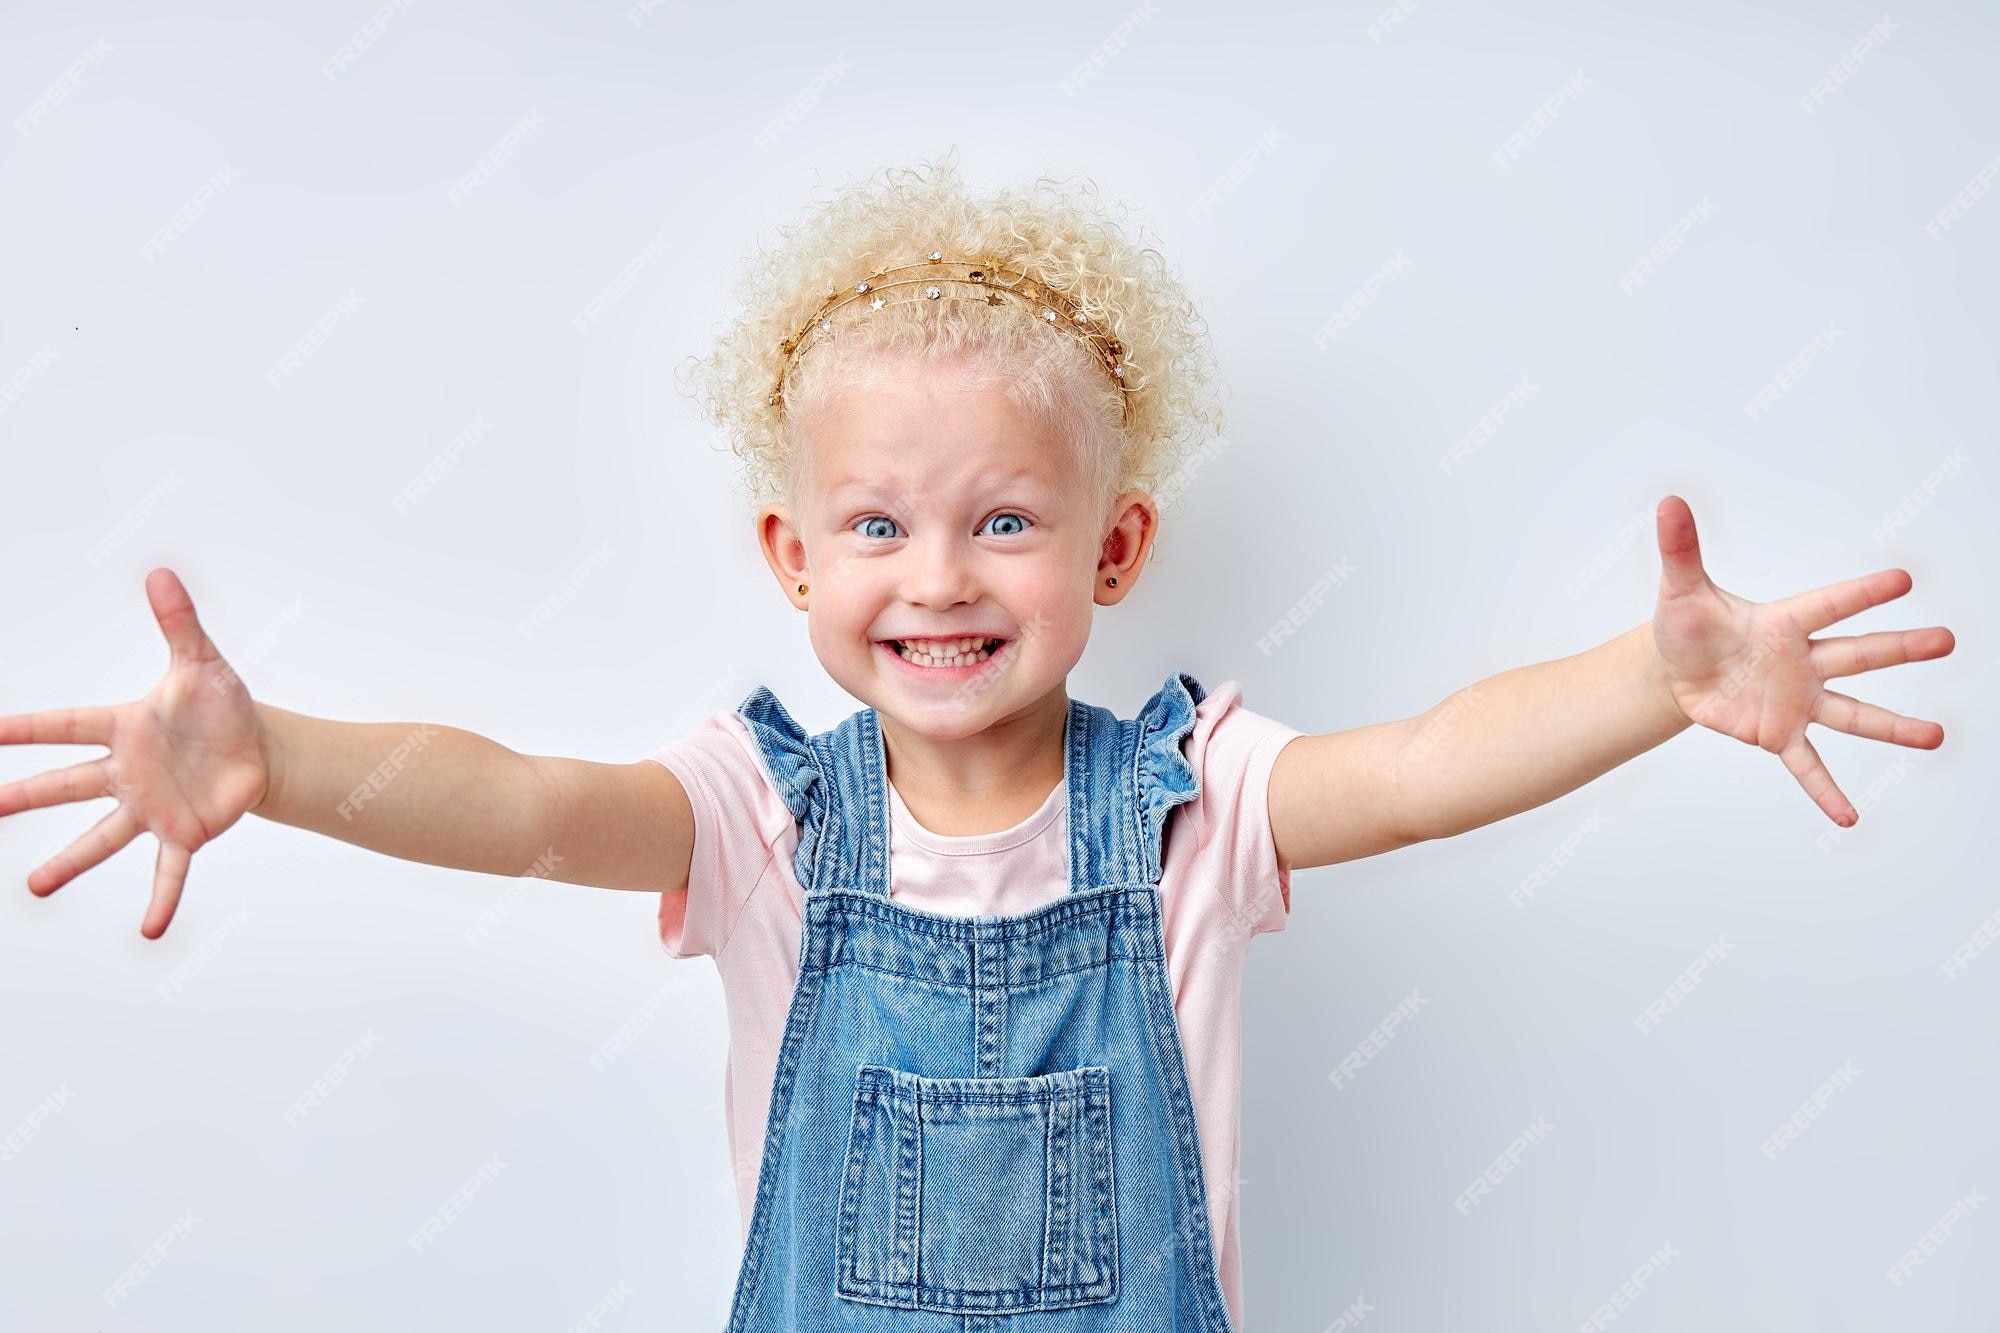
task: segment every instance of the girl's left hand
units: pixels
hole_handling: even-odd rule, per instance
[[[1655,512],[1663,575],[1652,625],[1669,693],[1688,720],[1777,754],[1810,797],[1841,827],[1853,826],[1859,815],[1834,782],[1804,731],[1809,721],[1875,740],[1926,749],[1939,747],[1944,733],[1940,724],[1904,716],[1825,688],[1824,681],[1902,663],[1942,657],[1952,651],[1956,639],[1944,626],[1812,640],[1812,632],[1908,592],[1913,582],[1907,571],[1892,568],[1767,603],[1748,602],[1715,586],[1702,567],[1693,516],[1684,499],[1669,495]]]

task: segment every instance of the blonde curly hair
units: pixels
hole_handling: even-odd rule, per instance
[[[949,362],[970,381],[999,384],[1076,447],[1102,513],[1123,489],[1161,490],[1223,419],[1206,325],[1158,250],[1136,243],[1100,206],[1094,182],[1066,191],[1062,180],[1044,175],[1029,189],[1004,188],[982,199],[970,196],[950,155],[915,168],[889,168],[824,200],[781,234],[780,246],[751,256],[734,286],[742,307],[706,358],[687,357],[676,377],[741,460],[739,488],[752,507],[805,494],[810,472],[809,425],[836,393],[880,380],[911,357],[933,366]],[[1123,344],[1124,389],[1076,336],[1030,317],[1017,307],[962,300],[894,303],[805,350],[786,376],[779,409],[769,399],[787,361],[782,346],[833,292],[882,269],[918,261],[934,247],[1026,272],[1063,293],[1091,320]]]

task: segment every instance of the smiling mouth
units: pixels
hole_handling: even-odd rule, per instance
[[[976,665],[989,657],[1008,641],[1005,637],[988,638],[966,644],[966,637],[958,639],[930,640],[905,640],[891,639],[879,641],[903,660],[919,666],[944,667]],[[946,653],[937,648],[939,644],[967,645]]]

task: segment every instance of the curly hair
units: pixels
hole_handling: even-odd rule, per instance
[[[1158,250],[1135,242],[1100,205],[1094,182],[1066,191],[1064,180],[1044,175],[1031,188],[1004,188],[983,199],[970,196],[950,154],[915,168],[889,168],[825,199],[745,262],[735,285],[742,306],[707,358],[687,357],[676,377],[741,460],[739,488],[753,506],[800,496],[810,451],[800,447],[816,414],[840,391],[880,380],[891,364],[913,357],[935,366],[950,360],[973,380],[998,384],[1075,446],[1093,483],[1101,512],[1120,491],[1168,486],[1208,431],[1220,432],[1222,413],[1206,325]],[[787,374],[779,407],[769,400],[786,361],[782,346],[832,293],[869,274],[916,260],[935,247],[1027,272],[1062,293],[1123,346],[1123,389],[1075,336],[1029,317],[1016,306],[966,301],[895,303],[807,349]]]

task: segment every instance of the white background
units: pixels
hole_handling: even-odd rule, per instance
[[[1080,173],[1135,210],[1206,312],[1231,394],[1227,436],[1171,515],[1143,586],[1101,622],[1069,692],[1129,715],[1172,669],[1244,683],[1247,706],[1313,732],[1414,715],[1486,674],[1583,650],[1649,618],[1658,577],[1651,510],[1668,493],[1690,501],[1715,580],[1758,601],[1897,566],[1915,590],[1828,633],[1949,624],[1957,653],[1840,686],[1947,728],[1935,753],[1812,731],[1862,821],[1839,834],[1769,754],[1696,729],[1551,805],[1453,840],[1297,875],[1291,928],[1256,941],[1245,1016],[1243,1239],[1251,1327],[1322,1331],[1362,1300],[1366,1327],[1409,1330],[1577,1328],[1664,1244],[1675,1251],[1615,1328],[1989,1328],[2000,1296],[2000,1209],[1982,1204],[1898,1287],[1887,1270],[1969,1191],[2000,1191],[1994,1047],[2000,949],[1947,977],[1943,963],[2000,910],[1991,864],[1994,290],[2000,199],[1925,230],[1996,156],[1995,20],[1974,4],[1864,5],[1412,5],[1159,5],[505,7],[419,0],[371,22],[367,5],[65,5],[7,17],[0,50],[0,520],[0,712],[131,699],[165,669],[142,578],[168,564],[257,698],[324,717],[452,723],[525,751],[630,761],[765,682],[814,730],[849,712],[756,552],[725,454],[672,381],[727,317],[729,273],[823,186],[956,148],[976,185]],[[0,1167],[0,1327],[39,1330],[720,1328],[739,1251],[722,1113],[723,1016],[712,966],[663,956],[651,897],[427,868],[250,818],[199,856],[169,934],[141,940],[152,839],[38,901],[25,875],[111,807],[99,801],[0,820]],[[1344,1089],[1326,1074],[1414,989],[1428,1003]],[[1452,1202],[1538,1116],[1554,1128],[1468,1217]],[[1731,951],[1648,1036],[1632,1020],[1719,937]],[[1861,1072],[1775,1160],[1759,1146],[1847,1063]],[[421,1254],[408,1238],[494,1158],[506,1165]],[[488,427],[407,513],[392,501],[471,422]],[[1437,462],[1522,380],[1534,390],[1452,473]],[[296,1128],[282,1114],[357,1042],[375,1044]],[[113,1309],[100,1296],[187,1213],[197,1218]],[[1761,415],[1745,406],[1828,327],[1838,335]],[[1325,346],[1311,335],[1400,255],[1400,272]],[[275,388],[266,373],[348,296],[323,346]],[[630,290],[581,333],[575,317],[656,241]],[[456,205],[449,194],[527,116],[538,125]],[[96,754],[50,747],[0,756],[10,779]],[[1618,281],[1697,209],[1675,252],[1629,292]],[[519,626],[581,566],[576,594],[539,634]],[[1525,908],[1509,897],[1545,858],[1572,857]],[[1257,645],[1304,598],[1312,612],[1275,653]],[[232,180],[182,229],[174,217],[219,172]]]

